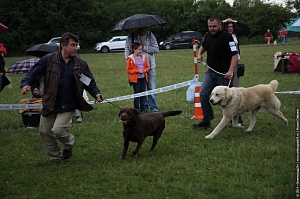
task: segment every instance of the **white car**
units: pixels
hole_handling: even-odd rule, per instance
[[[109,41],[105,42],[97,43],[95,47],[95,50],[98,52],[107,53],[113,51],[124,51],[125,49],[125,44],[127,37],[128,36],[113,36]]]
[[[59,46],[60,45],[60,41],[61,37],[55,37],[51,39],[46,43],[49,44],[57,44]],[[77,49],[79,50],[80,49],[80,45],[78,42]]]

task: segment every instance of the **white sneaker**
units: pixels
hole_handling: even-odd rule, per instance
[[[244,124],[242,123],[238,123],[239,128],[240,127],[244,127]]]
[[[77,117],[76,119],[76,123],[77,122],[81,123],[82,122],[82,118],[81,117]]]

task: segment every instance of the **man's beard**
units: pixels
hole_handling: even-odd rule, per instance
[[[220,29],[216,31],[211,31],[210,34],[212,35],[216,35],[219,31],[220,33]]]

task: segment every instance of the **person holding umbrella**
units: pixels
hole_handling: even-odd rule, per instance
[[[22,80],[20,86],[22,94],[26,94],[30,91],[31,87],[42,78],[44,78],[44,92],[42,98],[42,102],[43,106],[40,121],[39,130],[42,143],[50,162],[60,162],[64,159],[69,159],[72,155],[72,151],[75,141],[74,136],[68,130],[71,125],[70,123],[74,110],[78,109],[82,111],[89,111],[94,108],[83,99],[83,89],[87,90],[98,102],[102,102],[104,99],[97,86],[94,78],[87,63],[77,55],[77,51],[78,37],[71,33],[66,33],[62,35],[60,42],[60,51],[43,56],[32,68]],[[58,140],[65,146],[62,154],[58,142]]]
[[[125,45],[125,59],[127,60],[128,57],[133,51],[132,47],[134,42],[137,42],[142,44],[142,53],[147,57],[149,65],[150,70],[149,70],[148,74],[147,91],[151,90],[156,89],[156,65],[154,53],[155,54],[159,52],[159,47],[156,38],[152,32],[151,31],[147,31],[147,27],[142,27],[137,29],[137,31],[128,35]],[[158,112],[158,108],[155,94],[151,95],[148,95],[148,99],[145,104],[146,108],[145,107],[146,112],[150,107],[150,112]]]

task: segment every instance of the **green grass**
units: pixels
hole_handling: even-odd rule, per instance
[[[0,196],[5,199],[22,198],[103,198],[111,199],[128,198],[132,199],[165,198],[189,198],[202,199],[227,198],[232,199],[251,198],[294,198],[294,192],[295,176],[294,172],[295,152],[295,109],[299,107],[300,95],[277,94],[282,103],[282,112],[289,121],[289,126],[285,126],[281,120],[269,114],[264,110],[259,111],[256,125],[251,133],[247,133],[242,129],[238,129],[228,126],[217,136],[212,141],[204,139],[213,129],[198,131],[193,129],[192,124],[200,121],[190,120],[194,112],[193,104],[185,103],[187,87],[158,94],[158,104],[161,111],[180,109],[184,112],[178,116],[167,118],[166,128],[153,154],[148,152],[152,139],[148,137],[141,149],[138,158],[130,155],[136,145],[131,142],[125,162],[120,160],[123,142],[122,137],[122,126],[118,119],[118,109],[107,103],[94,105],[94,110],[84,114],[84,122],[80,124],[74,124],[70,130],[75,136],[76,142],[72,158],[59,165],[48,163],[39,138],[38,129],[28,129],[23,126],[21,116],[17,110],[2,110],[0,116],[1,125],[0,130]],[[276,46],[241,46],[242,60],[245,64],[246,68],[245,76],[241,78],[240,85],[246,87],[262,83],[268,83],[275,78],[279,81],[278,91],[286,91],[299,90],[299,75],[273,73],[273,54],[278,51],[287,52],[300,50],[298,45]],[[114,53],[110,54],[84,54],[80,55],[88,62],[105,99],[124,95],[133,94],[133,89],[128,84],[127,75],[125,71],[125,59],[123,53]],[[182,50],[162,51],[156,55],[157,65],[157,80],[158,88],[193,79],[194,74],[193,53],[192,49]],[[5,88],[0,94],[0,104],[14,104],[31,95],[20,95],[19,83],[24,75],[7,74],[12,81],[10,86]],[[215,127],[222,118],[221,107],[214,107],[215,118],[211,126]],[[16,61],[25,59],[27,57],[12,57],[5,59],[7,68]],[[133,106],[133,99],[115,102],[117,106]],[[247,113],[242,116],[247,127],[249,123],[249,114]],[[206,69],[199,64],[200,81]]]

